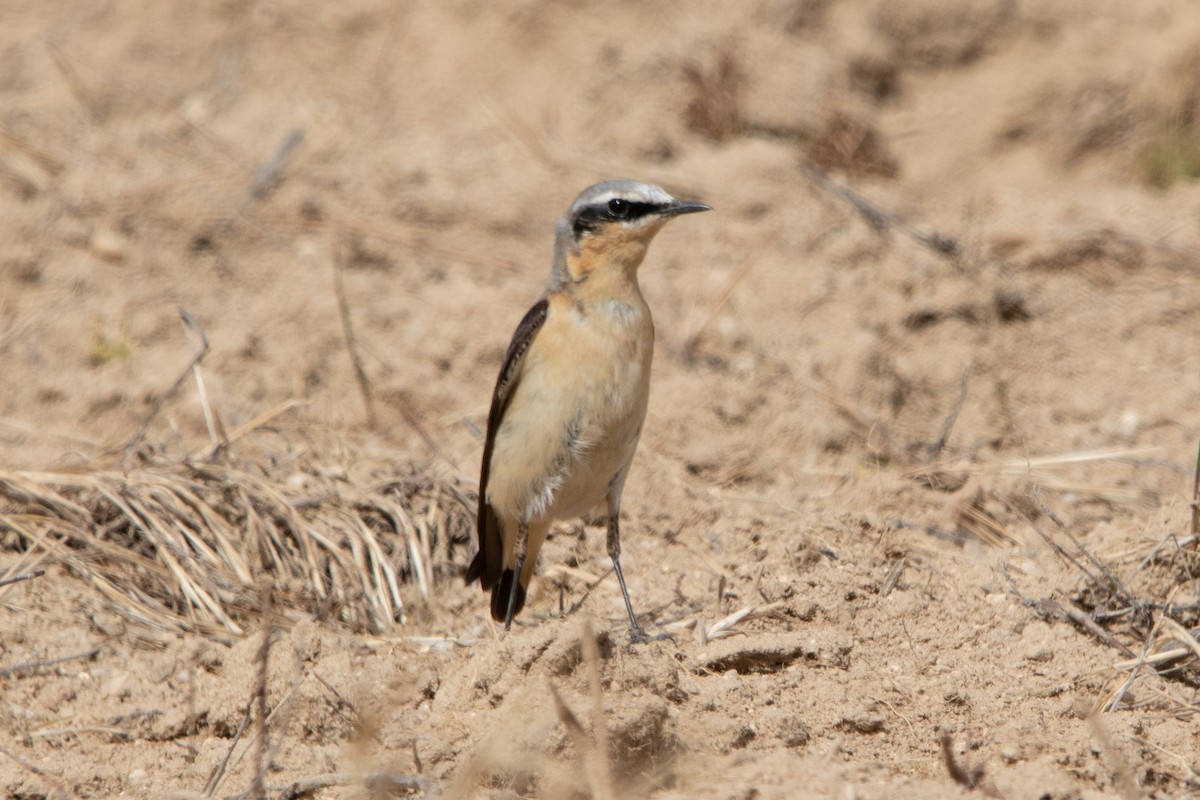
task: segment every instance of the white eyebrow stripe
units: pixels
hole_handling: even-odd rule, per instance
[[[588,205],[603,205],[614,199],[622,199],[632,202],[640,203],[663,204],[669,203],[674,199],[666,192],[649,185],[645,185],[621,191],[615,190],[607,191],[589,200]]]

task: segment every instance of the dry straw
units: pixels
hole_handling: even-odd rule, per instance
[[[135,469],[80,472],[0,471],[0,548],[33,554],[42,565],[58,563],[85,580],[127,617],[160,629],[194,631],[221,638],[241,637],[245,620],[257,616],[261,579],[268,576],[282,594],[283,607],[362,630],[383,633],[405,619],[410,603],[431,598],[436,580],[452,560],[451,549],[468,541],[471,523],[466,496],[456,480],[436,478],[418,471],[363,486],[309,472],[303,482],[292,482],[259,466],[212,462],[151,465]],[[291,487],[303,483],[303,495]]]

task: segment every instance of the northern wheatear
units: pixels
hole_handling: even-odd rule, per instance
[[[653,319],[637,282],[637,271],[655,234],[674,216],[709,210],[709,205],[677,200],[658,186],[623,180],[598,183],[580,194],[557,224],[554,259],[547,294],[528,311],[512,338],[494,390],[482,459],[477,520],[479,551],[465,573],[468,584],[478,579],[484,591],[491,590],[491,614],[508,629],[515,614],[521,610],[542,544],[553,521],[584,516],[602,508],[607,517],[607,549],[623,595],[634,642],[646,641],[631,604],[620,564],[619,517],[621,495],[646,415],[654,340]]]

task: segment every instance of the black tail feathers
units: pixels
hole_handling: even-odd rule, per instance
[[[514,587],[515,573],[510,569],[505,569],[497,585],[492,589],[491,606],[491,613],[494,620],[499,621],[505,621],[508,613],[509,599]],[[513,610],[514,617],[521,611],[525,603],[526,589],[518,583],[515,588],[516,594]]]
[[[484,554],[481,550],[475,556],[467,568],[464,573],[464,582],[469,586],[477,580],[481,581],[483,590],[489,588],[486,583]]]

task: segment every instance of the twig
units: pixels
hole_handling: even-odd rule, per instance
[[[271,158],[259,167],[249,193],[250,197],[257,201],[265,199],[281,181],[283,171],[296,150],[305,138],[305,130],[297,128],[290,131]]]
[[[1034,496],[1041,510],[1063,533],[1077,549],[1108,582],[1108,584],[1101,583],[1098,579],[1094,578],[1098,586],[1108,593],[1109,597],[1116,597],[1126,604],[1132,606],[1145,606],[1135,596],[1126,589],[1122,581],[1114,574],[1109,566],[1103,563],[1090,552],[1075,536],[1061,519],[1042,501],[1040,496]]]
[[[898,583],[904,572],[908,562],[907,557],[902,557],[895,560],[889,568],[887,575],[880,591],[882,597],[887,597],[892,592]]]
[[[732,628],[752,613],[756,608],[752,606],[745,606],[740,609],[715,622],[707,628],[705,637],[706,641],[714,639],[720,634]]]
[[[406,396],[398,393],[393,396],[393,401],[408,425],[417,433],[432,453],[440,458],[445,458],[440,447],[427,430],[413,410]]]
[[[1111,713],[1116,711],[1124,697],[1138,676],[1142,665],[1149,657],[1152,644],[1162,621],[1166,617],[1160,617],[1151,630],[1144,643],[1141,652],[1133,664],[1129,676],[1117,692],[1113,699],[1109,701],[1107,710]]]
[[[848,187],[833,181],[823,169],[811,164],[802,164],[801,169],[809,178],[839,199],[849,204],[874,230],[881,232],[894,228],[904,233],[922,245],[941,255],[953,258],[960,252],[960,246],[956,239],[944,236],[936,232],[926,233],[905,222],[893,213],[882,208]]]
[[[1163,621],[1165,625],[1175,636],[1180,642],[1194,653],[1199,660],[1200,658],[1200,641],[1197,640],[1196,635],[1171,618],[1164,616]]]
[[[45,569],[39,569],[32,572],[14,576],[7,578],[0,579],[0,587],[25,581],[40,577],[45,574]]]
[[[217,222],[218,229],[231,234],[237,227],[240,220],[252,206],[266,199],[281,181],[283,172],[295,151],[303,141],[305,135],[303,129],[292,129],[268,160],[264,162],[256,169],[254,178],[244,199],[234,211]]]
[[[229,442],[222,420],[210,404],[199,363],[198,361],[191,367],[213,451],[228,448]],[[208,352],[210,346],[205,333],[197,320],[181,308],[180,312],[184,322],[185,334],[189,337],[195,353]]]
[[[309,673],[336,697],[339,702],[347,707],[358,719],[361,723],[362,716],[354,704],[351,702],[319,673],[314,670]]]
[[[99,654],[101,648],[98,646],[86,651],[52,659],[25,661],[6,668],[0,668],[0,678],[4,678],[32,672],[41,669],[77,660],[89,660]]]
[[[204,791],[205,797],[211,797],[216,791],[224,780],[229,762],[252,716],[253,702],[249,702],[242,719],[233,737],[226,754],[210,775]]]
[[[1190,786],[1200,784],[1200,776],[1193,770],[1191,761],[1185,755],[1171,751],[1154,742],[1140,736],[1129,736],[1130,741],[1157,751],[1177,762],[1184,772],[1183,781]],[[1200,710],[1193,707],[1186,707],[1192,710]]]
[[[1193,492],[1191,507],[1190,536],[1193,543],[1197,542],[1197,535],[1200,534],[1200,446],[1198,444],[1196,464],[1194,473]]]
[[[272,629],[273,625],[272,616],[271,587],[267,584],[263,585],[262,637],[256,657],[257,672],[252,702],[256,707],[255,721],[256,733],[253,766],[253,780],[250,791],[253,800],[265,800],[265,776],[267,767],[268,731],[268,718],[267,683]]]
[[[373,429],[377,427],[377,422],[371,385],[358,349],[357,342],[352,323],[349,306],[344,287],[343,273],[348,232],[343,230],[338,237],[334,261],[334,279],[336,296],[345,339],[359,389],[365,408],[369,427]],[[420,437],[434,455],[442,457],[441,449],[414,412],[407,398],[397,393],[393,401],[407,423]]]
[[[123,445],[122,450],[126,456],[131,455],[142,440],[151,424],[168,401],[175,396],[194,368],[199,365],[209,351],[209,343],[203,329],[191,314],[181,307],[178,307],[185,329],[191,328],[198,337],[201,344],[201,349],[193,354],[192,359],[167,390],[157,399],[133,436]]]
[[[599,586],[613,572],[613,568],[611,567],[592,583],[586,587],[579,599],[566,611],[566,615],[569,616],[577,612],[588,598],[593,590]]]
[[[268,424],[278,417],[300,406],[302,401],[294,399],[289,399],[225,434],[224,446],[232,445],[250,433]],[[222,445],[218,443],[211,443],[194,452],[187,458],[191,461],[205,461],[211,458]]]
[[[960,385],[960,392],[957,400],[944,422],[939,437],[927,447],[926,456],[931,459],[935,457],[944,449],[957,418],[965,404],[968,394],[968,388],[971,365],[969,362],[963,369]]]
[[[71,796],[62,781],[39,767],[25,760],[2,745],[0,745],[0,753],[6,756],[31,773],[42,779],[53,786],[55,791],[55,796],[59,798],[66,798]]]
[[[1190,648],[1183,646],[1165,650],[1143,658],[1136,658],[1112,664],[1113,670],[1124,671],[1144,664],[1155,667],[1161,664],[1178,660],[1193,652]]]
[[[1072,603],[1059,604],[1052,600],[1048,603],[1053,603],[1071,620],[1085,629],[1103,643],[1118,650],[1131,659],[1135,656],[1134,651],[1116,639],[1107,631],[1102,628],[1088,615]]]
[[[1097,577],[1037,525],[1029,516],[1019,509],[1004,496],[998,492],[994,491],[990,493],[1012,513],[1018,517],[1034,530],[1044,542],[1091,580],[1095,586],[1105,589],[1110,595],[1114,593]],[[1097,563],[1085,549],[1084,553],[1093,564]],[[1121,596],[1132,604],[1132,600],[1122,591]],[[1053,519],[1053,514],[1047,514]],[[1082,548],[1076,541],[1076,546]],[[1048,511],[1044,507],[1042,511]]]
[[[1037,600],[1026,597],[1017,586],[1011,575],[1005,569],[1004,573],[1011,591],[1017,595],[1023,605],[1033,608],[1043,615],[1068,619],[1086,630],[1103,643],[1130,657],[1134,656],[1133,651],[1114,637],[1092,618],[1072,603],[1063,604],[1052,598]]]
[[[295,682],[292,687],[287,693],[266,716],[264,723],[260,726],[256,723],[256,728],[260,727],[269,734],[270,728],[275,719],[284,709],[304,683],[307,676]],[[258,751],[264,738],[256,734],[255,739],[232,760],[232,768],[236,769],[241,760],[252,747],[255,751],[256,757],[259,755]],[[236,796],[243,798],[252,797],[257,787],[253,786]],[[253,710],[258,700],[256,693],[251,698],[247,708]],[[268,767],[273,760],[269,757],[262,759]],[[268,754],[275,751],[272,748],[268,748]],[[264,782],[264,791],[268,790]]]
[[[374,429],[378,426],[371,385],[358,349],[345,290],[343,276],[346,248],[346,235],[339,236],[335,246],[334,273],[335,292],[346,344],[366,413],[369,428]]]
[[[1157,462],[1132,457],[1140,454],[1162,452],[1162,448],[1153,448],[1117,449],[1102,449],[1079,451],[1047,456],[1025,456],[993,462],[981,462],[977,460],[960,459],[954,462],[942,463],[938,468],[944,471],[960,471],[976,473],[992,472],[1013,474],[1017,473],[1024,474],[1077,464],[1092,463],[1107,460],[1113,460],[1133,465],[1157,464]],[[928,468],[924,467],[904,473],[905,477],[913,477]]]
[[[1174,544],[1177,551],[1182,551],[1185,547],[1190,538],[1186,537],[1182,540],[1173,532],[1168,531],[1164,536],[1139,563],[1134,574],[1135,578],[1138,575],[1150,565],[1157,562],[1159,552],[1169,542]],[[1173,556],[1170,563],[1174,563]],[[1184,557],[1186,560],[1186,553]]]
[[[750,617],[766,616],[774,613],[787,605],[782,600],[757,606],[746,606],[732,613],[708,627],[705,635],[706,641],[724,637],[739,623]]]
[[[133,733],[122,728],[103,726],[80,726],[78,727],[66,727],[42,729],[30,734],[31,737],[43,738],[63,736],[78,736],[85,733],[102,734],[107,736],[128,739],[133,738]]]

